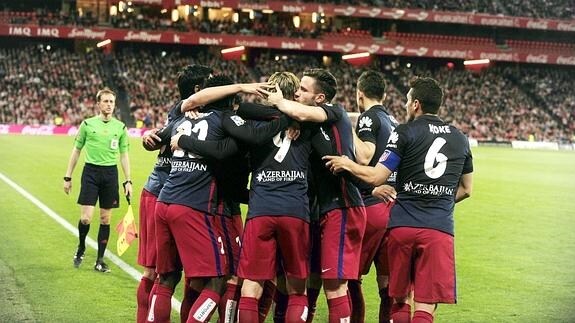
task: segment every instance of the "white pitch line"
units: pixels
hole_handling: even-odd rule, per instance
[[[72,225],[61,216],[52,210],[24,189],[4,175],[5,174],[0,173],[0,178],[7,184],[35,205],[46,214],[77,237],[79,236],[77,228]],[[142,274],[136,269],[111,252],[110,250],[106,250],[105,257],[107,258],[125,272],[137,281],[139,282],[142,276]],[[180,313],[181,302],[172,297],[172,309],[173,309]],[[96,250],[98,246],[96,241],[86,236],[86,241],[87,245]]]

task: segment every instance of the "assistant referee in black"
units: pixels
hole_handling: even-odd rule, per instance
[[[82,149],[86,147],[85,164],[82,174],[81,188],[77,203],[81,205],[81,213],[78,225],[79,237],[79,244],[73,260],[74,267],[78,268],[82,262],[86,248],[85,243],[86,237],[89,231],[95,205],[98,200],[100,209],[100,224],[98,236],[98,254],[94,269],[100,272],[111,272],[103,258],[110,234],[111,209],[119,207],[119,189],[117,163],[119,154],[121,166],[125,177],[123,184],[125,195],[131,196],[132,190],[129,156],[129,140],[125,124],[113,117],[116,95],[112,90],[105,88],[97,92],[96,98],[99,114],[83,121],[79,129],[64,178],[64,193],[69,194],[72,188],[72,175],[79,158]]]

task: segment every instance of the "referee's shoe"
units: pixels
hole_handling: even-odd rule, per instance
[[[78,248],[74,256],[73,260],[73,264],[75,268],[79,268],[83,260],[85,250],[81,248]]]
[[[110,273],[111,271],[106,263],[102,260],[97,260],[94,266],[94,270],[104,273]]]

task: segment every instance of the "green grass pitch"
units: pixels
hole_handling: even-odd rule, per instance
[[[474,149],[475,176],[473,196],[456,207],[456,252],[458,287],[458,305],[439,305],[436,322],[575,322],[575,182],[575,152],[525,151],[502,148],[479,147]],[[135,318],[135,294],[137,282],[115,265],[111,265],[112,273],[105,275],[91,270],[96,250],[89,250],[83,266],[78,270],[74,269],[71,262],[77,241],[75,237],[3,181],[0,181],[0,291],[0,322],[30,321],[47,322],[133,322]],[[0,173],[11,179],[74,226],[78,222],[79,208],[76,204],[83,158],[74,173],[72,195],[63,194],[62,181],[74,138],[65,136],[21,136],[1,135],[0,140]],[[135,193],[133,200],[137,212],[139,193],[152,167],[155,155],[142,150],[139,139],[133,139],[130,155]],[[367,308],[366,322],[377,322],[378,298],[374,278],[371,274],[363,279]],[[136,269],[137,243],[121,257]],[[320,296],[317,322],[327,322],[326,299]],[[114,214],[112,228],[126,211],[126,202]],[[115,252],[116,234],[113,230],[108,252]],[[97,237],[97,212],[89,236]],[[172,320],[179,321],[175,312]]]

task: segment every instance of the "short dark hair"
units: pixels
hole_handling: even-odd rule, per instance
[[[334,98],[337,90],[337,80],[328,70],[317,68],[304,71],[303,76],[307,76],[316,79],[315,89],[317,93],[325,93],[326,101],[329,102]]]
[[[212,68],[202,65],[197,65],[188,65],[181,70],[178,74],[178,89],[182,100],[187,98],[192,95],[195,91],[196,86],[202,88],[205,86],[205,82],[208,78],[213,72]]]
[[[97,92],[96,96],[97,102],[100,102],[102,94],[112,94],[116,99],[116,93],[114,91],[107,87],[105,87]]]
[[[429,77],[416,77],[409,80],[409,85],[412,90],[412,100],[418,100],[422,107],[422,112],[427,113],[437,114],[438,110],[442,103],[443,99],[443,91],[440,86],[438,82],[434,79]]]
[[[232,95],[227,96],[216,101],[210,103],[205,106],[205,108],[220,109],[218,110],[227,109],[231,109],[234,103],[236,95],[232,93]],[[228,76],[226,75],[217,75],[208,79],[205,83],[205,88],[220,86],[229,85],[234,84],[233,80]]]
[[[366,97],[370,99],[379,101],[383,100],[385,93],[386,88],[384,75],[381,73],[373,70],[369,70],[362,73],[358,79],[357,84],[357,89],[361,91]]]

